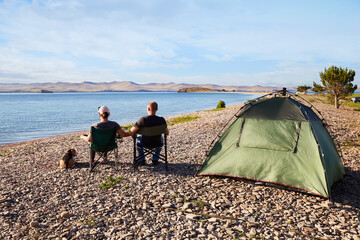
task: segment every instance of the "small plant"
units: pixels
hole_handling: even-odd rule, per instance
[[[226,108],[213,108],[215,109],[205,110],[206,111],[212,111],[210,112],[217,111],[221,111],[225,109]]]
[[[129,124],[127,125],[121,126],[122,129],[127,132],[128,131],[132,128],[133,125]]]
[[[201,200],[197,200],[193,202],[195,204],[202,208],[204,208],[206,204],[205,203],[205,202]]]
[[[90,216],[87,221],[87,225],[91,228],[95,227],[96,225],[95,221],[94,221],[92,216]]]
[[[208,219],[208,217],[199,217],[198,221],[201,222],[202,222]]]
[[[238,232],[241,237],[246,237],[246,234],[243,232]]]
[[[197,119],[201,117],[198,116],[186,116],[182,117],[178,117],[170,120],[168,124],[169,125],[171,126],[172,125],[178,124],[191,121]]]
[[[7,151],[0,151],[0,155],[6,155],[14,152],[14,150],[11,150]]]
[[[357,146],[358,145],[354,142],[350,141],[344,141],[344,144],[351,147]]]
[[[92,216],[89,216],[87,220],[83,221],[78,221],[78,223],[80,223],[82,225],[86,225],[91,228],[95,227],[96,225],[95,221],[94,221]]]
[[[178,198],[178,195],[176,194],[172,194],[174,195],[170,195],[169,198],[171,199]]]
[[[100,184],[99,187],[103,190],[105,190],[115,186],[116,185],[120,182],[124,181],[124,178],[120,177],[114,178],[110,176],[109,175],[106,179],[106,181]]]
[[[220,100],[217,105],[216,108],[217,109],[225,108],[226,106],[225,102],[221,100]]]

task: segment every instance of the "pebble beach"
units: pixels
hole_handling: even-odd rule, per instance
[[[226,178],[200,177],[196,175],[205,159],[209,144],[215,139],[217,134],[242,105],[234,105],[220,111],[200,111],[167,118],[167,121],[180,116],[199,116],[193,121],[169,126],[168,149],[169,171],[165,170],[163,163],[152,167],[151,162],[135,171],[132,164],[133,158],[133,138],[125,138],[119,145],[119,163],[115,166],[111,157],[108,162],[100,165],[94,172],[90,173],[88,160],[89,156],[87,145],[80,137],[84,132],[64,135],[15,144],[0,146],[0,239],[195,239],[360,239],[360,112],[342,108],[336,109],[331,105],[315,101],[314,106],[321,112],[332,130],[334,139],[340,144],[343,163],[347,173],[344,179],[332,187],[332,201],[303,193]],[[76,163],[73,168],[66,170],[59,167],[59,161],[69,148],[74,148],[77,152]]]

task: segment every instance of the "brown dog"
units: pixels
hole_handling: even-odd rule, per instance
[[[75,149],[69,149],[60,161],[60,165],[62,168],[66,168],[66,169],[70,168],[74,165],[75,161],[76,152]]]

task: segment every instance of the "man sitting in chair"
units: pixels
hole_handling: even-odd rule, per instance
[[[145,127],[150,127],[162,125],[166,125],[166,121],[163,117],[155,116],[158,109],[158,104],[153,101],[148,103],[147,108],[148,116],[141,117],[130,130],[132,138],[140,128]],[[161,151],[162,141],[161,135],[157,135],[155,136],[137,136],[136,142],[137,146],[156,147],[153,157],[152,161],[153,165],[158,165],[159,155]],[[138,160],[137,165],[145,165],[145,161],[144,152],[142,148],[137,148],[139,156],[143,156]],[[166,126],[166,135],[170,134]]]
[[[105,106],[102,106],[98,108],[98,113],[101,120],[101,121],[91,125],[97,128],[106,129],[114,127],[116,128],[118,134],[122,137],[126,137],[130,136],[130,133],[126,132],[123,131],[120,126],[117,122],[108,120],[108,118],[110,114],[109,108]],[[91,148],[90,149],[90,156],[91,162],[94,162],[95,155],[95,151]],[[89,142],[90,140],[91,142],[91,131],[90,134],[87,136],[81,136],[81,138]]]

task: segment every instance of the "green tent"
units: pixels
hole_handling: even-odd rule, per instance
[[[213,146],[198,175],[204,176],[226,176],[282,185],[324,197],[329,198],[332,184],[343,178],[345,172],[335,145],[323,122],[321,114],[317,114],[309,107],[297,101],[289,95],[285,97],[273,97],[246,104],[235,116],[235,120],[228,127]]]

